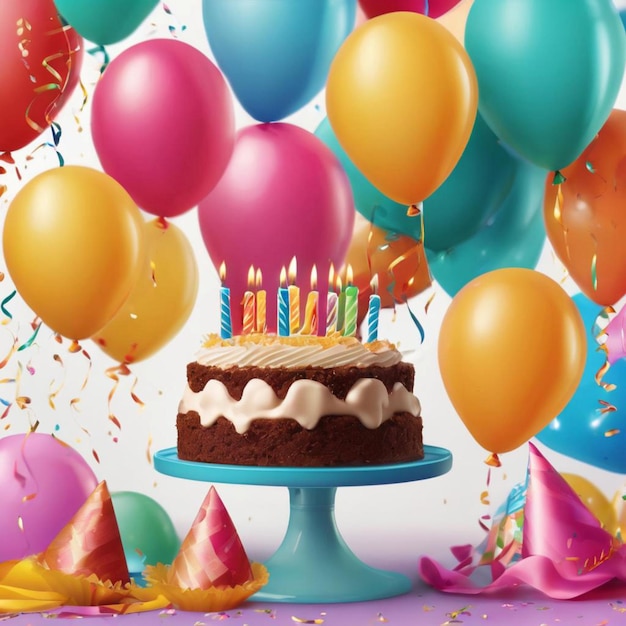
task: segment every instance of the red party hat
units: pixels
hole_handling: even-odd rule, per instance
[[[169,570],[168,583],[184,589],[207,589],[211,587],[242,585],[254,579],[250,562],[232,521],[216,490],[212,485],[205,499]]]
[[[73,517],[57,535],[39,557],[40,564],[49,569],[72,575],[85,576],[96,575],[100,581],[127,584],[130,579],[118,526],[110,494],[104,480],[96,488]]]

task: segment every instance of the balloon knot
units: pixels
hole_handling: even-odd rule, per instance
[[[407,212],[407,216],[410,217],[415,217],[420,215],[421,211],[420,207],[414,204],[413,204],[408,207]]]
[[[501,462],[498,456],[498,454],[494,453],[490,453],[490,455],[485,459],[484,463],[490,467],[501,467]]]

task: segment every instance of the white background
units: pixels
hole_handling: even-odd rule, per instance
[[[207,484],[181,480],[157,474],[149,461],[149,454],[176,444],[175,421],[177,406],[185,384],[185,368],[198,349],[203,335],[218,330],[217,274],[204,248],[194,210],[172,221],[184,231],[193,246],[200,272],[200,287],[194,312],[182,332],[155,356],[132,367],[132,375],[121,378],[117,386],[106,370],[116,365],[88,340],[82,343],[90,358],[68,352],[69,341],[59,344],[50,330],[42,328],[36,346],[15,355],[0,373],[0,378],[18,381],[0,383],[0,397],[11,400],[17,395],[31,397],[31,403],[23,410],[14,404],[1,423],[3,436],[23,432],[37,421],[39,432],[53,432],[81,452],[101,480],[106,480],[111,491],[131,490],[145,493],[164,505],[182,536],[187,530],[208,488]],[[456,543],[479,543],[484,535],[478,524],[479,517],[493,512],[515,484],[525,479],[527,447],[502,456],[503,467],[491,471],[491,482],[487,488],[486,452],[475,443],[448,402],[438,371],[436,353],[439,325],[451,299],[436,285],[410,303],[426,330],[425,343],[419,344],[419,336],[404,307],[385,312],[380,334],[397,342],[416,367],[416,393],[423,405],[425,443],[449,448],[454,456],[454,467],[448,475],[427,481],[386,486],[342,488],[337,493],[336,517],[343,536],[358,554],[371,553],[371,563],[382,557],[381,536],[395,553],[414,562],[422,552],[452,562],[445,549]],[[286,527],[288,496],[285,488],[216,485],[252,558],[264,558],[278,546]],[[81,77],[89,95],[84,106],[82,93],[78,89],[58,120],[64,132],[59,147],[67,164],[80,164],[100,168],[89,134],[90,97],[99,74],[99,58],[86,53]],[[176,36],[211,56],[203,30],[200,1],[169,0],[170,16],[161,4],[130,39],[109,49],[112,59],[124,48],[147,38]],[[4,210],[19,188],[37,172],[58,165],[55,151],[49,147],[38,148],[31,161],[26,158],[42,141],[37,141],[14,155],[22,177],[21,183],[12,167],[0,179],[8,188],[1,201]],[[558,470],[584,475],[611,497],[624,486],[626,478],[580,463],[539,446]],[[17,296],[7,306],[14,318],[0,327],[0,354],[5,354],[13,333],[23,342],[30,334],[31,313]],[[323,117],[324,102],[322,93],[310,105],[287,120],[313,132]],[[559,281],[565,272],[547,245],[538,268]],[[0,285],[1,299],[13,290],[8,275]],[[238,108],[238,126],[255,123]],[[108,419],[109,411],[121,421],[121,431]],[[481,493],[488,489],[491,506],[481,503]],[[572,294],[578,289],[566,280],[563,286]],[[426,314],[424,308],[433,291],[435,296]],[[51,391],[57,391],[53,407],[50,402]],[[77,411],[69,402],[78,397]],[[132,399],[132,390],[144,405]],[[618,104],[626,102],[623,91]],[[51,140],[48,132],[41,140]]]

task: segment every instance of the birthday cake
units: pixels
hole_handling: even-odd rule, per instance
[[[179,459],[209,463],[259,466],[338,467],[407,462],[423,458],[421,405],[413,393],[414,367],[402,360],[400,352],[390,343],[378,340],[365,345],[354,337],[276,336],[258,333],[223,339],[215,335],[208,336],[196,360],[187,365],[187,386],[179,406],[177,421]]]

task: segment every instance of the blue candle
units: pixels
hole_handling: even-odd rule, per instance
[[[282,267],[280,275],[280,286],[278,290],[277,314],[278,322],[278,336],[289,336],[290,332],[290,307],[289,292],[286,285],[287,279],[285,267]]]
[[[232,338],[232,318],[230,298],[230,289],[224,286],[226,271],[225,265],[223,262],[220,266],[219,271],[220,279],[222,283],[220,290],[220,335],[222,339],[228,339]]]
[[[381,299],[378,293],[378,275],[375,275],[370,282],[372,293],[369,298],[367,318],[367,338],[366,342],[369,343],[377,340],[378,334],[379,319],[381,306]]]

